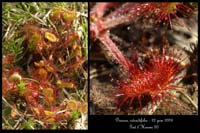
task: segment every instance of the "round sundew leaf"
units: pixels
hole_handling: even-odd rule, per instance
[[[43,91],[43,95],[47,97],[50,96],[52,96],[54,92],[52,88],[44,88]]]
[[[48,65],[46,67],[47,71],[52,72],[54,72],[54,68]]]
[[[69,100],[67,103],[67,110],[71,110],[72,111],[77,110],[78,106],[78,105],[77,101],[73,100]]]
[[[52,33],[48,32],[45,32],[45,38],[51,42],[58,42],[59,39]]]
[[[76,17],[76,13],[73,11],[66,11],[63,13],[63,17],[64,21],[73,21]]]
[[[44,78],[46,78],[48,73],[47,72],[44,68],[39,68],[38,70],[38,74]]]
[[[50,15],[50,19],[53,21],[56,21],[61,20],[61,15],[63,11],[63,9],[61,8],[55,8],[53,9],[52,10]]]
[[[46,105],[49,106],[56,104],[54,103],[56,102],[54,97],[50,96],[49,96],[45,98]]]
[[[82,105],[81,106],[79,109],[80,112],[83,113],[87,113],[88,111],[88,104],[86,102]]]

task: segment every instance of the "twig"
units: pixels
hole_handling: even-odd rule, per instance
[[[44,127],[45,127],[44,123],[38,120],[35,120],[35,122],[36,122],[43,126]]]
[[[35,15],[34,15],[30,13],[29,14],[30,16],[36,19],[42,23],[42,24],[46,26],[45,22]]]
[[[45,20],[50,16],[48,15],[52,12],[51,11],[50,9],[47,14],[43,17],[43,20],[47,21]]]
[[[69,99],[73,97],[71,96],[70,95],[64,88],[63,90],[64,94],[66,94]]]
[[[198,107],[194,102],[188,95],[181,91],[176,91],[186,97],[190,102],[196,110],[197,111],[198,111]]]
[[[3,38],[4,41],[4,38],[6,42],[8,40],[6,39],[8,35],[12,25],[10,23],[9,25]]]
[[[119,43],[117,44],[121,44],[123,45],[121,46],[130,47],[130,44],[125,41],[116,35],[111,33],[110,34],[111,38],[115,41]]]
[[[11,126],[13,125],[9,125],[11,124],[6,120],[4,116],[2,114],[2,117],[6,124],[12,129],[15,129]]]
[[[24,116],[26,115],[27,111],[25,111],[25,112],[19,119],[18,121],[17,119],[17,122],[14,127],[14,129],[17,129],[17,127],[21,121],[23,121]]]
[[[53,27],[58,35],[59,35],[59,34],[56,27],[52,22],[48,16],[47,19],[52,27]],[[51,11],[50,12],[51,14]]]
[[[22,115],[18,112],[18,110],[14,108],[11,104],[10,105],[4,97],[2,97],[3,101],[11,108],[20,116]],[[26,123],[28,121],[26,120],[22,117],[21,117]],[[32,130],[33,129],[35,128],[31,126]]]
[[[40,84],[39,81],[35,80],[36,79],[27,78],[23,78],[23,79],[36,82],[36,83]]]
[[[108,70],[104,71],[98,74],[99,73],[97,73],[90,75],[90,79],[91,79],[101,76],[106,75],[112,72],[112,70]]]
[[[77,16],[80,17],[78,16],[88,17],[88,15],[80,12],[77,12]]]

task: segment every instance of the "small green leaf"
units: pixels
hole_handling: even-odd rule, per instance
[[[80,114],[80,112],[76,110],[77,111],[73,111],[71,115],[73,117],[71,118],[75,120],[79,118]]]
[[[53,124],[55,125],[52,125],[50,129],[55,130],[58,128],[57,125]]]
[[[25,84],[23,81],[19,81],[21,82],[17,85],[20,93],[21,92],[24,90]]]
[[[29,129],[34,129],[34,123],[32,119],[27,120],[29,121],[24,122],[24,129],[31,130]]]
[[[24,49],[22,45],[24,40],[24,37],[22,37],[20,38],[14,39],[14,38],[7,42],[8,50],[9,51],[10,51],[14,54],[15,58],[15,59],[19,58],[17,57],[23,53],[23,49]]]

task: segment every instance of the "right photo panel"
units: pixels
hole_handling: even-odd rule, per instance
[[[100,2],[89,3],[90,16],[89,21],[90,36],[89,55],[90,63],[89,67],[90,73],[90,105],[89,109],[90,115],[198,115],[198,92],[197,69],[198,58],[197,54],[198,48],[198,3],[192,2],[149,2],[145,3],[128,2],[126,3]]]

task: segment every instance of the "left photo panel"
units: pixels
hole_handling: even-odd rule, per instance
[[[2,2],[2,129],[19,130],[28,129],[33,130],[44,129],[57,130],[61,129],[70,130],[88,130],[88,2],[11,2]]]

